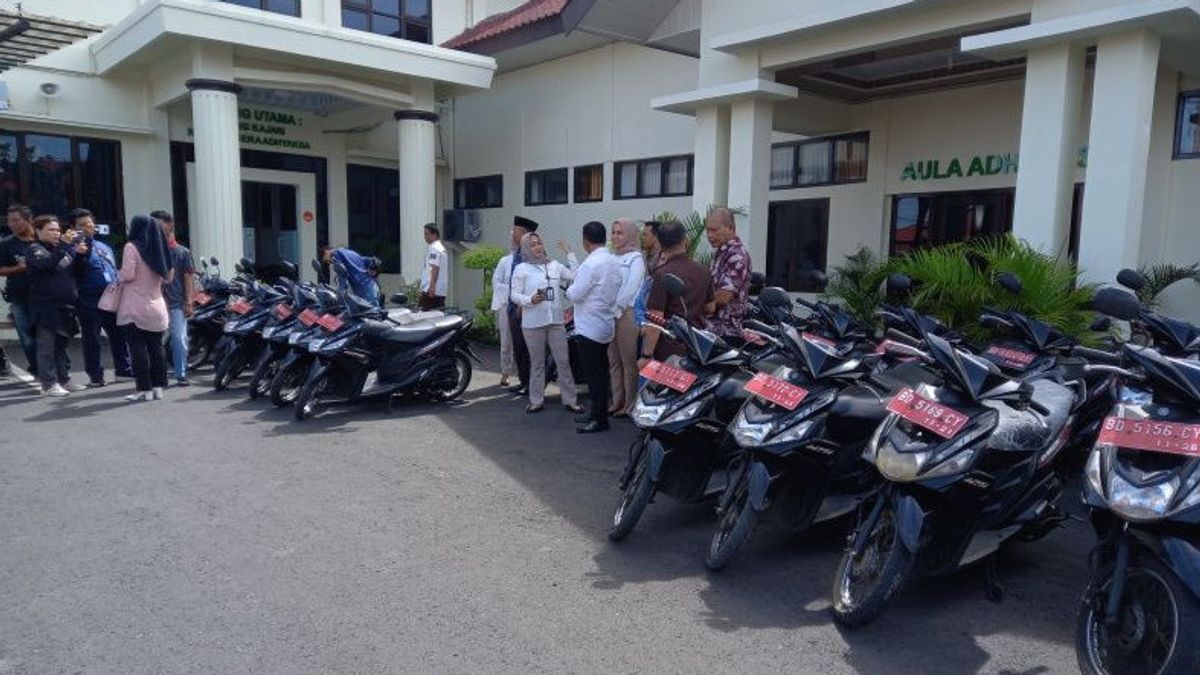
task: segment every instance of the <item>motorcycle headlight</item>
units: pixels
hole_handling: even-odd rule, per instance
[[[1128,482],[1118,472],[1113,472],[1109,478],[1110,486],[1108,502],[1113,511],[1132,521],[1155,521],[1165,517],[1170,503],[1179,488],[1178,478],[1146,486],[1135,486]]]
[[[322,349],[326,339],[313,339],[308,342],[306,346],[308,351],[312,353],[316,353]]]
[[[890,480],[898,482],[911,482],[917,478],[930,456],[930,452],[899,452],[894,449],[890,440],[884,438],[879,444],[875,457],[876,466],[880,473]]]
[[[770,421],[755,423],[749,422],[745,415],[745,407],[736,416],[732,430],[734,439],[741,447],[759,447],[770,433],[771,427]]]
[[[720,383],[721,377],[715,374],[694,385],[678,400],[668,400],[662,403],[649,404],[644,399],[644,390],[640,391],[631,414],[632,421],[639,426],[650,427],[662,424],[684,422],[699,415],[704,409],[704,396]]]
[[[279,326],[270,326],[263,329],[263,338],[267,340],[271,339],[275,335],[277,334],[280,328]]]
[[[302,340],[304,333],[299,331],[289,334],[288,339],[288,344],[294,346],[299,345]]]
[[[890,479],[899,482],[909,482],[919,479],[939,478],[963,472],[969,468],[979,453],[982,446],[978,442],[992,432],[998,421],[998,413],[990,411],[971,422],[967,430],[945,445],[931,446],[925,450],[913,452],[898,452],[889,436],[891,424],[882,425],[877,435],[875,458],[877,468]]]
[[[635,424],[642,427],[651,427],[656,425],[667,410],[667,405],[663,404],[650,405],[644,402],[640,395],[631,412],[631,416]]]
[[[313,351],[336,351],[346,346],[350,341],[352,336],[345,336],[341,338],[320,340],[320,345],[313,348]]]
[[[230,333],[237,332],[240,326],[240,322],[234,321],[228,321],[223,328],[223,333]]]
[[[665,423],[676,423],[688,420],[699,415],[703,407],[704,400],[702,399],[691,403],[671,414],[666,418]]]

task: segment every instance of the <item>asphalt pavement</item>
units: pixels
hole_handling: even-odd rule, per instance
[[[828,610],[832,574],[845,533],[834,528],[799,538],[761,527],[743,553],[721,574],[707,573],[702,562],[714,522],[712,505],[682,506],[660,497],[627,541],[613,545],[604,537],[617,497],[615,483],[634,433],[627,421],[608,434],[579,436],[552,386],[545,413],[525,416],[523,402],[500,389],[494,367],[479,370],[464,401],[448,405],[413,401],[340,407],[302,424],[266,402],[247,401],[243,380],[233,391],[213,392],[203,372],[189,389],[171,388],[161,402],[126,404],[127,383],[51,400],[36,396],[28,384],[0,380],[0,673],[680,673],[721,672],[1034,674],[1076,672],[1072,630],[1092,536],[1087,525],[1073,522],[1039,542],[1016,545],[1000,557],[1008,597],[1001,605],[986,601],[981,570],[915,583],[874,624],[854,632],[835,628]]]

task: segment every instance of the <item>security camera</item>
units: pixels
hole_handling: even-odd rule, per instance
[[[60,85],[53,82],[44,82],[39,85],[39,89],[42,95],[47,98],[52,98],[58,96],[60,91]]]

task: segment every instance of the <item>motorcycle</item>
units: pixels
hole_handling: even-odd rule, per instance
[[[197,369],[211,360],[216,345],[222,336],[227,313],[226,308],[229,297],[238,291],[245,278],[241,275],[231,280],[224,280],[220,274],[219,261],[214,257],[201,260],[202,270],[199,281],[199,287],[194,293],[193,297],[195,305],[193,316],[188,319],[188,331],[189,335],[187,364],[189,371]]]
[[[853,627],[870,622],[911,576],[946,574],[986,559],[1014,537],[1031,540],[1044,536],[1063,520],[1056,505],[1063,487],[1054,461],[1070,436],[1069,418],[1076,402],[1076,391],[1051,376],[1011,377],[989,360],[954,346],[945,338],[923,328],[921,360],[935,370],[941,382],[902,388],[887,404],[887,416],[875,430],[863,454],[881,474],[881,487],[862,504],[856,525],[838,565],[833,583],[833,614],[838,623]],[[989,563],[989,597],[998,600],[1004,594]]]
[[[257,364],[262,354],[268,351],[264,333],[265,326],[276,319],[283,302],[291,297],[295,288],[295,267],[287,262],[284,266],[291,273],[280,277],[275,285],[271,286],[255,281],[247,285],[246,297],[232,297],[228,303],[230,316],[224,327],[224,334],[218,345],[217,352],[220,356],[214,373],[213,386],[216,391],[224,390],[248,368]]]
[[[665,339],[673,339],[686,348],[686,356],[662,362],[653,359],[640,372],[646,380],[629,415],[641,433],[631,446],[628,460],[617,484],[621,494],[607,537],[617,542],[630,534],[654,495],[661,492],[683,503],[696,503],[713,498],[724,491],[725,471],[737,448],[725,430],[745,398],[742,385],[749,379],[750,358],[708,331],[691,327],[683,317],[673,316],[664,327],[655,325]],[[668,293],[680,298],[684,294],[684,282],[677,276],[667,275],[663,282]],[[752,322],[765,330],[759,336],[763,341],[770,339],[768,327]],[[760,360],[773,352],[764,348],[755,354]]]
[[[299,422],[314,416],[327,404],[410,393],[425,394],[436,400],[452,400],[462,395],[469,386],[472,374],[472,361],[481,362],[472,350],[466,336],[473,322],[469,316],[457,314],[425,313],[394,318],[377,309],[373,312],[366,308],[374,306],[347,293],[347,299],[355,307],[341,317],[327,315],[320,326],[328,333],[309,342],[308,349],[315,358],[296,397],[294,415]],[[407,297],[397,295],[392,298],[394,304],[407,305]]]
[[[1109,316],[1139,324],[1154,346],[1125,344],[1117,354],[1081,349],[1096,369],[1117,374],[1123,382],[1120,399],[1104,423],[1086,464],[1084,500],[1099,542],[1089,557],[1090,576],[1080,605],[1076,635],[1077,656],[1081,670],[1088,675],[1143,673],[1159,675],[1190,675],[1200,672],[1200,646],[1195,631],[1200,622],[1200,361],[1167,354],[1156,345],[1189,348],[1196,344],[1200,329],[1182,321],[1149,314],[1132,295],[1115,288],[1098,292],[1094,306]]]

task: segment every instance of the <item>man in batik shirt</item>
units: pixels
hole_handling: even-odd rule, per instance
[[[711,273],[714,291],[714,298],[707,308],[708,319],[707,328],[732,345],[742,345],[742,325],[747,309],[747,301],[751,272],[751,259],[749,253],[737,235],[733,213],[726,207],[716,207],[706,217],[706,236],[714,252],[711,267]]]

